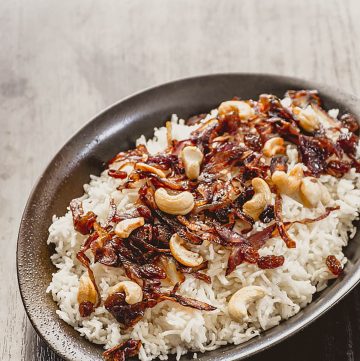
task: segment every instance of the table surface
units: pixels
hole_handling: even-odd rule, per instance
[[[103,2],[86,0],[1,0],[0,5],[0,194],[0,356],[1,360],[60,360],[36,335],[24,312],[17,286],[15,254],[17,233],[22,211],[31,188],[45,166],[65,141],[99,111],[117,100],[143,88],[178,78],[200,74],[220,72],[266,72],[296,76],[330,84],[354,94],[360,94],[360,20],[360,1],[310,0],[295,1],[283,0],[108,0]],[[360,360],[360,286],[323,317],[297,335],[270,350],[255,356],[250,360]]]

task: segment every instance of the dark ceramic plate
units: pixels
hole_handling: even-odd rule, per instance
[[[34,327],[39,334],[58,354],[67,360],[75,360],[90,361],[101,360],[102,349],[83,338],[70,326],[58,318],[55,312],[57,308],[50,295],[45,292],[55,268],[49,258],[53,250],[47,246],[48,228],[51,223],[52,214],[63,215],[71,199],[83,194],[82,184],[89,182],[89,174],[100,174],[104,167],[104,163],[119,151],[132,147],[136,138],[142,134],[152,136],[154,126],[162,126],[173,112],[185,118],[198,113],[206,112],[218,105],[222,101],[237,96],[245,98],[257,98],[260,93],[271,93],[281,96],[289,89],[319,89],[326,108],[339,108],[341,112],[349,111],[360,118],[360,101],[354,97],[328,87],[292,78],[272,75],[250,74],[223,74],[198,77],[176,81],[144,91],[117,103],[100,114],[76,134],[58,153],[41,176],[30,197],[24,212],[19,233],[17,253],[17,263],[19,286],[26,311]],[[358,233],[345,252],[349,260],[342,276],[324,291],[319,294],[311,304],[295,316],[280,325],[239,346],[230,345],[204,354],[198,354],[203,361],[230,360],[240,359],[261,351],[292,335],[313,321],[331,307],[353,288],[360,278],[360,237]]]

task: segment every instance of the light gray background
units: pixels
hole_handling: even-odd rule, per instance
[[[17,286],[15,255],[17,233],[22,211],[31,188],[45,166],[66,140],[100,110],[117,100],[143,88],[182,77],[207,73],[236,71],[267,72],[297,76],[330,84],[352,93],[360,94],[359,69],[360,1],[310,0],[293,1],[285,0],[110,0],[104,1],[76,0],[0,0],[0,281],[0,360],[56,360],[54,356],[36,336],[24,313]]]

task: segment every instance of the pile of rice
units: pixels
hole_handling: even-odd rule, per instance
[[[288,231],[298,246],[290,250],[280,237],[271,238],[259,252],[260,256],[271,255],[284,255],[285,265],[276,269],[263,270],[252,264],[244,263],[229,275],[225,276],[229,251],[214,244],[199,246],[199,252],[210,263],[204,272],[211,277],[212,283],[208,284],[188,275],[178,293],[208,303],[218,308],[214,311],[206,312],[184,307],[169,301],[163,302],[151,309],[146,310],[144,318],[133,327],[125,331],[120,329],[120,325],[101,304],[89,318],[80,317],[77,300],[79,279],[85,270],[75,257],[86,237],[74,230],[72,215],[69,210],[64,217],[54,217],[49,230],[48,244],[55,244],[56,252],[51,258],[57,269],[48,288],[59,307],[57,315],[91,341],[109,348],[130,338],[142,340],[139,358],[144,361],[156,358],[167,359],[169,354],[176,354],[177,359],[187,352],[205,352],[229,343],[240,344],[296,314],[302,308],[312,301],[314,293],[325,288],[328,281],[334,277],[325,264],[327,255],[334,255],[344,266],[347,261],[342,249],[357,231],[352,222],[357,218],[360,205],[360,176],[353,168],[344,178],[339,179],[326,175],[320,177],[320,181],[327,187],[333,199],[329,206],[341,206],[322,221],[305,225],[296,223]],[[115,189],[125,180],[110,178],[105,170],[99,177],[92,175],[90,183],[85,185],[82,199],[84,211],[93,211],[101,222],[105,222],[109,213],[111,198],[115,201],[119,210],[129,209],[137,198],[137,189],[130,189],[120,192]],[[248,310],[249,316],[245,323],[234,322],[229,316],[227,306],[229,297],[240,288],[249,285],[260,286],[267,290],[266,296],[252,304]],[[106,299],[109,288],[122,280],[127,279],[122,269],[109,267],[96,263],[93,269],[102,298]],[[293,220],[316,217],[324,213],[325,209],[320,203],[317,208],[309,209],[290,197],[283,196],[283,216],[285,220]],[[143,136],[137,141],[146,145],[149,151],[154,154],[165,149],[167,144],[165,127],[155,130],[155,137],[147,142]],[[172,119],[172,137],[177,140],[186,139],[196,126],[187,126],[174,115]],[[298,162],[297,149],[293,146],[288,146],[289,170]],[[261,230],[264,226],[257,222],[253,230]],[[328,113],[335,118],[338,112],[333,110]],[[215,115],[217,111],[212,111],[204,121]]]

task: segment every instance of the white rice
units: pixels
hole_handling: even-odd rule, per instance
[[[352,222],[357,218],[360,205],[360,176],[353,169],[341,180],[330,176],[323,176],[319,179],[328,189],[333,199],[331,205],[340,205],[340,210],[333,212],[324,220],[308,225],[296,224],[288,231],[297,244],[296,248],[288,249],[280,237],[271,238],[260,251],[261,256],[270,254],[285,255],[284,266],[271,270],[263,270],[254,265],[244,263],[228,276],[224,276],[228,258],[228,251],[214,244],[199,246],[199,252],[210,262],[206,274],[212,278],[211,286],[188,275],[180,289],[180,293],[215,306],[217,310],[210,312],[203,312],[166,301],[146,311],[144,318],[128,331],[121,330],[120,325],[103,306],[98,307],[89,318],[81,318],[78,311],[77,296],[79,278],[86,269],[76,260],[76,254],[86,237],[74,230],[71,212],[60,218],[55,216],[49,230],[48,242],[55,245],[56,253],[50,258],[59,270],[55,273],[48,288],[59,307],[57,315],[91,341],[109,348],[130,338],[142,340],[139,358],[143,361],[155,358],[167,359],[169,354],[176,354],[177,359],[189,351],[202,352],[215,349],[228,343],[240,344],[294,315],[311,301],[315,292],[326,288],[328,280],[333,278],[324,261],[329,254],[335,255],[344,266],[347,260],[341,249],[348,243],[348,235],[354,236],[356,230]],[[107,220],[110,199],[114,200],[119,209],[129,208],[137,197],[137,190],[128,189],[120,192],[115,189],[125,180],[110,178],[105,170],[100,176],[92,176],[89,184],[84,185],[83,205],[85,212],[92,210],[101,222]],[[263,286],[267,295],[250,306],[248,320],[243,323],[234,322],[228,315],[227,302],[234,292],[247,285]],[[283,215],[286,220],[318,217],[326,210],[321,204],[315,209],[306,208],[300,202],[283,195]],[[106,299],[109,287],[126,278],[122,269],[111,268],[97,263],[93,268],[102,298]],[[146,144],[151,153],[159,152],[166,147],[166,128],[155,129],[155,138],[147,141],[143,135],[137,142]],[[184,125],[184,121],[173,115],[173,139],[186,139],[194,128]],[[297,149],[288,145],[289,169],[297,163]],[[332,110],[329,114],[335,118],[338,111]],[[264,226],[257,223],[254,230],[259,230]]]

